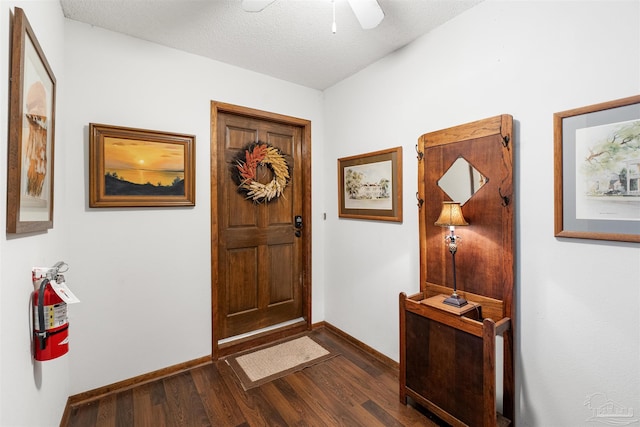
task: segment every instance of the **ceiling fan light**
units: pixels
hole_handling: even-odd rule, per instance
[[[371,29],[377,27],[384,18],[384,13],[376,0],[347,0],[363,29]]]
[[[244,11],[251,12],[260,12],[276,0],[242,0],[242,7]]]

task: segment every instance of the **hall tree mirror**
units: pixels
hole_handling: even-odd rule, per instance
[[[438,186],[449,196],[452,201],[456,201],[463,205],[486,183],[487,177],[480,173],[475,167],[462,157],[458,157],[451,166],[438,181]]]
[[[424,134],[418,139],[418,193],[420,257],[420,293],[408,296],[404,292],[399,295],[400,323],[400,401],[419,404],[449,424],[456,426],[513,426],[515,400],[514,361],[514,226],[513,161],[514,157],[513,120],[510,115],[502,115]],[[453,213],[445,214],[451,206],[459,209],[459,219]],[[458,305],[450,303],[453,296],[458,297]]]

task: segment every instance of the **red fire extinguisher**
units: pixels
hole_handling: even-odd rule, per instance
[[[33,334],[35,351],[34,352],[34,358],[39,361],[51,360],[60,357],[68,352],[68,329],[69,325],[67,313],[67,305],[55,292],[47,278],[43,278],[38,288],[33,293]]]

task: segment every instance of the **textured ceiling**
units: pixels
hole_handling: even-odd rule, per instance
[[[308,87],[323,90],[360,70],[475,5],[482,0],[377,0],[386,16],[377,28],[363,31],[346,0],[335,0],[337,32],[332,34],[332,0],[277,0],[263,11],[255,13],[245,12],[239,0],[60,0],[64,14],[68,18],[237,66]]]

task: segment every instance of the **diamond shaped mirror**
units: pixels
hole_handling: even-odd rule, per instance
[[[438,181],[438,185],[453,201],[460,202],[462,205],[468,201],[484,184],[488,182],[488,178],[482,174],[472,165],[468,161],[462,157],[458,157],[456,160]]]

